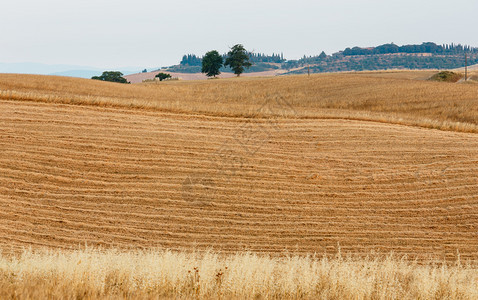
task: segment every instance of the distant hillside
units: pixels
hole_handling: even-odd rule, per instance
[[[9,73],[30,74],[53,75],[62,75],[63,73],[76,72],[86,72],[84,71],[93,72],[100,72],[101,69],[93,67],[86,66],[70,65],[64,65],[58,64],[54,65],[28,62],[23,63],[0,63],[0,73]],[[74,69],[76,71],[70,71]],[[70,76],[69,74],[64,76]]]
[[[377,54],[362,56],[346,56],[340,53],[321,59],[310,58],[292,63],[288,62],[282,66],[286,69],[300,68],[289,72],[286,74],[299,74],[308,72],[307,66],[310,66],[310,73],[336,72],[347,71],[382,70],[393,69],[408,69],[412,70],[429,69],[456,69],[464,66],[464,55],[440,55],[423,53],[419,54]],[[470,54],[469,59],[469,64],[478,64],[478,54]]]
[[[348,48],[328,56],[323,52],[315,56],[306,56],[297,60],[286,60],[282,54],[274,54],[270,55],[253,53],[249,53],[253,66],[245,72],[249,73],[275,71],[279,74],[300,74],[309,72],[314,73],[375,70],[402,69],[418,70],[423,69],[456,69],[464,66],[464,54],[468,53],[468,65],[478,64],[478,48],[459,44],[449,44],[439,45],[429,42],[416,45],[407,45],[399,46],[392,43],[371,47],[364,48],[358,47]],[[168,72],[185,73],[201,73],[202,57],[192,54],[188,54],[183,56],[179,64],[166,68]],[[231,72],[229,68],[223,68],[221,72]]]
[[[57,72],[49,74],[49,75],[62,76],[72,77],[85,78],[90,78],[97,75],[101,74],[102,71],[94,70],[68,70],[70,71]]]
[[[61,76],[74,77],[90,79],[94,76],[98,76],[102,74],[104,70],[66,70],[68,71],[59,72],[48,74],[49,75]],[[138,72],[125,69],[120,69],[119,71],[124,74],[132,74]]]
[[[9,73],[28,74],[49,75],[73,77],[86,78],[91,78],[92,76],[99,75],[104,71],[108,69],[120,71],[124,74],[130,74],[138,72],[142,68],[138,67],[126,67],[120,68],[114,67],[105,69],[96,67],[73,65],[65,65],[57,64],[55,65],[36,63],[25,62],[27,63],[0,63],[0,73]]]
[[[274,64],[270,63],[264,63],[254,63],[250,68],[245,70],[245,73],[252,73],[270,71],[281,69],[281,65]],[[200,73],[202,66],[180,65],[176,65],[167,68],[168,72],[187,73]],[[228,67],[223,67],[219,70],[223,73],[233,73],[232,69]]]
[[[276,54],[268,55],[261,53],[254,53],[250,52],[248,53],[250,60],[253,64],[250,68],[245,70],[245,73],[251,73],[272,71],[281,69],[281,63],[286,61],[283,56],[283,54]],[[187,54],[182,57],[182,59],[178,65],[171,66],[166,69],[170,72],[181,73],[200,73],[202,64],[202,57],[198,56],[194,54]],[[222,73],[228,73],[233,71],[228,67],[224,67],[220,69]],[[222,54],[223,58],[226,59],[226,54]]]
[[[128,82],[133,83],[141,83],[146,80],[154,79],[155,75],[161,72],[169,74],[174,78],[187,81],[192,80],[203,80],[207,79],[206,75],[198,72],[194,73],[188,72],[176,72],[168,71],[163,69],[150,72],[140,73],[125,75],[124,78],[126,78]],[[279,69],[275,70],[259,72],[251,72],[242,74],[241,77],[268,77],[280,75],[286,72],[286,71]],[[231,72],[225,72],[220,74],[219,78],[230,78],[237,76]]]
[[[442,54],[460,54],[465,52],[472,53],[478,53],[478,49],[467,45],[455,44],[450,44],[438,45],[431,42],[427,42],[420,45],[407,45],[399,46],[392,43],[390,44],[386,44],[375,47],[364,48],[356,47],[351,49],[347,48],[342,52],[344,56],[361,55],[385,54],[404,53],[419,53]]]
[[[424,43],[420,45],[410,45],[398,46],[394,44],[387,44],[374,47],[365,48],[355,47],[346,49],[328,56],[323,53],[317,56],[304,57],[298,60],[290,60],[283,63],[281,67],[288,70],[296,69],[287,74],[299,74],[308,72],[308,66],[311,73],[350,71],[379,70],[396,69],[409,69],[413,70],[426,69],[456,69],[464,66],[465,62],[464,56],[466,51],[468,58],[468,65],[478,64],[478,48],[467,46],[451,44],[449,45],[438,45],[434,43]]]

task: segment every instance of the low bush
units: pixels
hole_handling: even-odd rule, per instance
[[[436,74],[429,78],[429,80],[443,82],[450,82],[454,83],[459,81],[463,76],[463,75],[449,71],[443,71]]]

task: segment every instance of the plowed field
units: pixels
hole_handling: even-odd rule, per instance
[[[282,117],[273,119],[214,116],[123,108],[113,108],[27,101],[0,100],[0,247],[4,253],[16,252],[24,247],[76,248],[83,244],[120,248],[214,249],[229,252],[248,250],[271,253],[335,253],[339,245],[341,251],[367,255],[371,251],[402,254],[415,258],[455,259],[458,251],[462,258],[478,260],[478,139],[476,134],[431,129],[378,122],[334,118],[306,119]]]

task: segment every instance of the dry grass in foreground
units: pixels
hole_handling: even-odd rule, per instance
[[[163,251],[142,251],[128,252],[86,250],[73,252],[25,252],[17,258],[0,256],[0,299],[76,299],[117,298],[140,299],[150,298],[205,299],[408,299],[478,299],[478,271],[457,261],[454,265],[438,264],[419,265],[409,261],[388,257],[377,259],[355,259],[338,257],[331,259],[310,256],[306,257],[291,256],[283,258],[275,258],[246,253],[224,256],[210,252],[194,253]]]

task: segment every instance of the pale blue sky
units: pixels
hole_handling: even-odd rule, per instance
[[[305,55],[319,54],[323,50],[329,54],[350,46],[369,46],[392,42],[399,44],[419,43],[429,41],[440,43],[460,43],[478,46],[478,0],[431,1],[403,0],[397,1],[361,0],[323,1],[299,0],[293,1],[273,0],[246,0],[238,1],[216,0],[137,0],[75,0],[15,0],[3,2],[0,7],[0,23],[2,35],[0,41],[0,63],[35,62],[51,64],[68,64],[101,67],[139,66],[152,67],[176,64],[184,53],[195,53],[201,55],[212,48],[224,53],[232,44],[243,43],[247,49],[266,53],[283,52],[286,58],[295,59]]]

